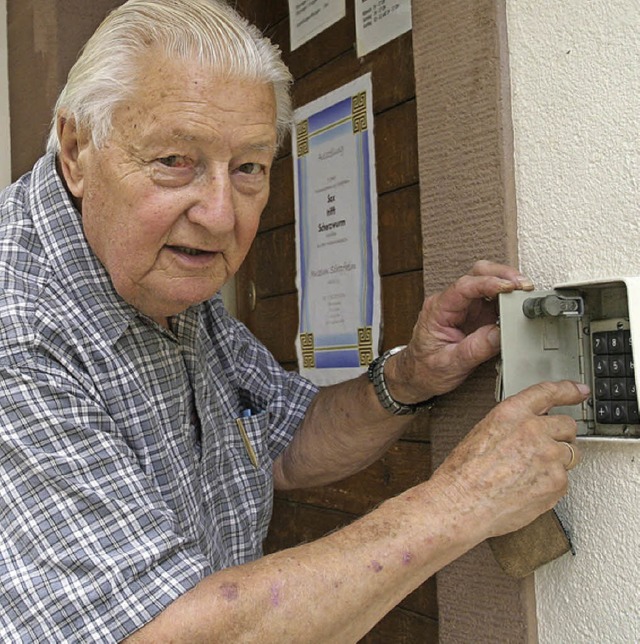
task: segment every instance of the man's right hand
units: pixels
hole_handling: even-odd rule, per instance
[[[360,519],[317,540],[267,556],[250,563],[212,573],[161,613],[126,642],[156,642],[171,638],[177,642],[257,641],[262,642],[303,641],[307,642],[358,641],[397,603],[434,573],[488,537],[515,530],[553,506],[566,490],[571,451],[563,442],[573,443],[576,433],[575,421],[565,416],[546,416],[553,406],[578,404],[588,396],[586,388],[567,382],[538,384],[498,404],[462,441],[429,480],[390,499]]]
[[[429,485],[442,492],[451,503],[451,510],[467,515],[471,512],[476,518],[475,524],[486,531],[485,538],[513,531],[529,523],[545,511],[551,509],[566,492],[568,482],[567,467],[575,465],[580,456],[575,444],[576,422],[568,416],[547,414],[552,407],[579,404],[589,395],[588,387],[568,381],[537,384],[507,399],[498,405],[481,421],[472,430],[439,467],[429,481]],[[461,516],[461,523],[468,526],[469,522]]]

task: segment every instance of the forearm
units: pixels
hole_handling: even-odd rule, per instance
[[[390,397],[399,402],[413,405],[454,389],[480,364],[499,352],[499,332],[496,322],[495,298],[501,293],[510,292],[518,288],[531,289],[534,285],[516,270],[489,262],[477,262],[471,272],[445,291],[428,297],[424,302],[409,343],[405,350],[391,357],[384,366],[384,374]],[[274,473],[275,484],[279,489],[323,484],[347,476],[374,461],[403,432],[410,417],[395,417],[382,408],[366,375],[354,380],[325,389],[317,396],[290,446],[275,463]]]
[[[547,414],[551,407],[582,403],[590,393],[587,387],[565,382],[540,384],[507,399],[476,425],[427,481],[386,502],[358,521],[317,541],[265,557],[254,562],[212,574],[170,606],[134,636],[129,642],[261,642],[356,642],[399,601],[431,575],[486,538],[516,530],[551,508],[564,493],[568,484],[567,467],[573,467],[574,449],[569,464],[566,441],[575,441],[576,423],[571,417]]]
[[[353,380],[321,389],[309,409],[291,444],[274,465],[274,477],[276,488],[287,489],[320,485],[343,478],[362,469],[381,456],[406,428],[411,416],[394,416],[382,408],[367,377],[363,375]]]
[[[460,530],[457,524],[460,515],[447,510],[426,484],[383,504],[376,510],[358,521],[317,541],[265,557],[255,562],[213,574],[173,604],[131,639],[132,643],[166,641],[197,643],[202,642],[356,642],[399,601],[440,568],[484,538],[474,530]]]

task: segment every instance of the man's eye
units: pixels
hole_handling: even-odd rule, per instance
[[[257,163],[250,162],[252,163],[244,163],[238,167],[239,172],[246,174],[253,175],[259,174],[264,171],[264,165]]]
[[[191,163],[189,159],[183,156],[179,155],[171,155],[159,159],[159,162],[167,167],[172,168],[187,168],[191,166]]]

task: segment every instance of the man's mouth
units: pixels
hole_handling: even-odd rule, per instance
[[[175,252],[195,256],[203,255],[208,254],[206,255],[212,254],[212,251],[208,251],[195,248],[179,246],[168,246],[169,249]]]

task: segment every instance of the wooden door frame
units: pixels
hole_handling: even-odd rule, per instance
[[[505,0],[450,0],[445,3],[417,0],[413,1],[413,34],[418,126],[425,294],[440,289],[468,270],[475,260],[485,258],[516,264],[517,257],[515,187]],[[509,578],[500,570],[485,542],[437,574],[440,642],[537,642],[533,574],[523,581]],[[482,366],[459,390],[446,397],[432,417],[433,466],[437,466],[461,438],[494,404],[495,364]]]

